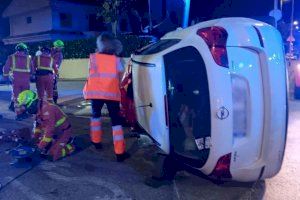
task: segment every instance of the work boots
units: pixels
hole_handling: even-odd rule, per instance
[[[117,163],[118,162],[122,162],[127,159],[130,158],[130,154],[126,152],[122,154],[116,154]]]

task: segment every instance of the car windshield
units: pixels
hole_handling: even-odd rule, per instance
[[[180,40],[178,39],[164,39],[150,45],[140,50],[135,53],[137,55],[148,55],[157,53],[162,51],[180,42]]]

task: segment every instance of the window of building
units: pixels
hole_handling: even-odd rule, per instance
[[[70,14],[65,13],[61,13],[59,14],[60,20],[60,26],[63,27],[69,28],[72,27],[72,15]]]
[[[32,22],[32,17],[27,17],[26,20],[27,24],[31,24]]]

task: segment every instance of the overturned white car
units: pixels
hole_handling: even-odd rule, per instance
[[[132,58],[132,68],[134,97],[138,122],[143,129],[153,138],[164,153],[175,157],[176,161],[200,171],[204,174],[217,179],[229,179],[237,181],[253,181],[272,177],[278,173],[282,164],[285,148],[287,128],[287,99],[286,72],[282,40],[278,31],[270,25],[250,19],[242,18],[224,18],[197,24],[189,28],[168,33],[159,41],[137,52]]]

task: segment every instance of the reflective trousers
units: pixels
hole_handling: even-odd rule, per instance
[[[63,131],[58,137],[58,138],[53,139],[47,148],[48,150],[49,148],[48,153],[53,159],[53,161],[55,161],[68,155],[69,155],[74,152],[75,148],[75,147],[71,142],[72,133],[71,128],[67,128],[69,129]],[[42,139],[42,135],[43,135],[40,130],[38,128],[34,130],[34,137],[37,142],[37,143]],[[35,131],[38,130],[40,131]]]
[[[92,104],[93,118],[91,118],[90,127],[90,134],[91,140],[92,142],[97,144],[102,142],[102,136],[103,134],[101,118],[101,110],[104,104],[106,104],[108,109],[109,115],[111,119],[112,123],[113,138],[114,144],[114,150],[116,154],[123,154],[125,151],[125,142],[123,129],[121,123],[121,119],[119,115],[120,108],[119,106],[119,102],[115,101],[101,100],[92,100]]]
[[[38,96],[39,99],[44,99],[45,93],[46,93],[48,102],[53,100],[53,74],[49,74],[47,75],[37,76],[36,85]]]
[[[21,92],[25,90],[29,90],[30,89],[30,85],[29,80],[27,81],[13,81],[12,86],[12,93],[15,110],[15,113],[18,115],[22,113],[23,111],[19,108],[17,100],[18,96]]]

